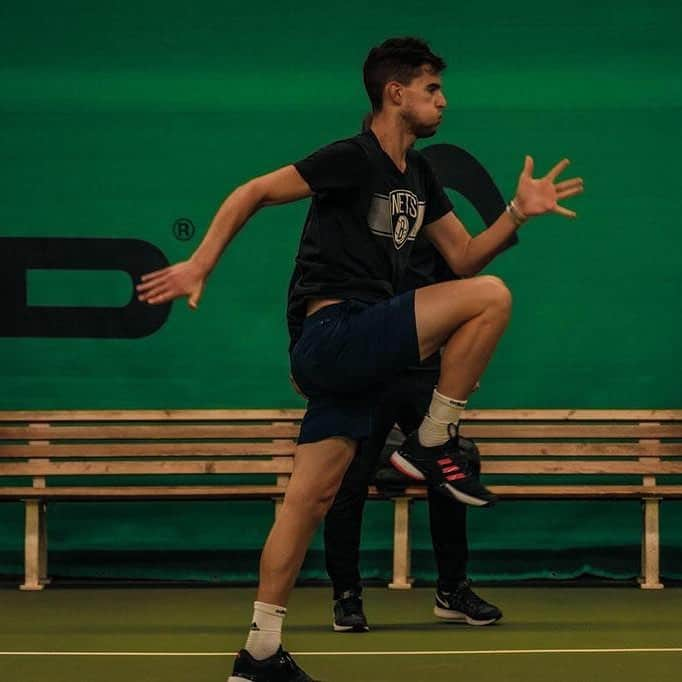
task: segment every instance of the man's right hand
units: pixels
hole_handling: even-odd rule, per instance
[[[196,309],[203,291],[206,275],[200,267],[191,259],[142,276],[141,283],[136,287],[140,301],[155,305],[166,303],[183,296],[188,296],[189,308]]]

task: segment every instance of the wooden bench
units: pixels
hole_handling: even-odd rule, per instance
[[[121,411],[0,412],[0,500],[23,500],[25,504],[25,579],[21,589],[41,590],[47,582],[46,505],[53,500],[273,499],[277,514],[293,465],[293,454],[302,411],[298,410],[213,410]],[[497,480],[490,488],[503,499],[640,499],[643,506],[641,587],[659,589],[659,508],[661,499],[682,498],[682,485],[673,477],[682,473],[682,410],[482,410],[466,412],[461,432],[477,441],[483,460],[483,473]],[[394,500],[394,537],[393,588],[404,589],[411,587],[409,515],[411,502],[425,498],[424,487],[410,487]],[[59,483],[63,477],[77,477],[78,485]],[[557,477],[551,486],[537,480],[546,476]],[[225,480],[226,476],[246,477],[257,481]],[[628,483],[614,482],[614,477],[628,477]],[[111,475],[111,484],[101,481]]]

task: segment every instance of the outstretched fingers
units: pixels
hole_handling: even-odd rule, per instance
[[[174,297],[173,293],[176,288],[173,281],[170,269],[166,269],[147,274],[141,277],[141,283],[136,286],[139,301],[150,303],[150,304],[163,303]]]
[[[576,212],[572,211],[561,206],[557,204],[551,211],[562,216],[573,219],[577,217]]]
[[[170,269],[170,267],[166,267],[166,268],[141,275],[141,281],[144,282],[157,279],[166,275]]]
[[[556,200],[558,201],[573,197],[582,193],[584,189],[583,179],[578,177],[555,184],[556,196]],[[577,213],[556,204],[552,211],[567,218],[573,219],[577,217]]]
[[[150,304],[161,304],[170,302],[177,298],[184,296],[188,296],[188,303],[191,308],[196,308],[202,293],[204,284],[204,276],[201,270],[188,261],[184,261],[163,269],[142,276],[141,281],[136,287],[139,300]]]
[[[142,282],[136,286],[139,300],[149,302],[156,302],[157,297],[168,290],[169,280],[166,270],[148,274],[141,277]]]
[[[136,290],[140,293],[147,293],[156,288],[166,280],[162,279],[145,280],[143,275],[142,282],[136,286]]]
[[[143,300],[151,304],[158,304],[165,303],[171,301],[174,297],[172,292],[168,290],[161,291],[155,291],[151,293],[145,298],[140,297],[140,300]]]
[[[559,175],[563,172],[570,163],[569,159],[564,158],[558,163],[549,171],[545,177],[551,181],[554,182]]]
[[[557,200],[560,200],[572,197],[582,193],[584,190],[582,179],[578,178],[577,179],[557,184],[555,187]]]
[[[576,188],[580,187],[581,189],[583,186],[583,179],[579,177],[560,182],[555,184],[555,189],[559,192]]]

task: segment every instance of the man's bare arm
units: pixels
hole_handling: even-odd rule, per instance
[[[255,178],[234,190],[223,203],[214,217],[201,243],[189,260],[178,263],[162,270],[143,275],[141,284],[137,286],[139,300],[152,304],[162,304],[182,296],[187,296],[190,307],[196,308],[208,276],[215,266],[224,250],[247,221],[262,207],[292,202],[313,195],[312,190],[292,164],[265,175]]]
[[[502,251],[507,247],[512,236],[525,219],[552,212],[570,218],[576,218],[576,213],[559,205],[558,201],[580,194],[583,190],[583,178],[575,178],[561,182],[555,182],[558,176],[568,165],[569,161],[565,159],[555,165],[547,175],[538,179],[532,178],[533,160],[527,155],[519,181],[514,201],[522,220],[506,211],[488,228],[475,237],[471,236],[458,218],[451,212],[426,226],[425,233],[441,253],[452,270],[460,276],[470,276],[479,272]]]
[[[462,277],[471,276],[479,272],[499,253],[505,249],[511,237],[516,232],[517,226],[513,219],[505,211],[492,225],[477,236],[472,237],[460,220],[450,211],[449,213],[425,227],[425,234],[443,256],[453,272]]]

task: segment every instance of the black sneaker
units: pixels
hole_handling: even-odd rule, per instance
[[[434,616],[453,622],[465,622],[470,625],[480,626],[494,623],[500,620],[503,616],[499,608],[487,602],[474,593],[470,586],[470,582],[466,579],[452,592],[437,590],[435,597]]]
[[[289,653],[283,650],[281,645],[277,652],[268,658],[261,660],[256,660],[244,649],[240,650],[235,661],[233,671],[227,682],[316,682],[299,667]]]
[[[358,592],[352,591],[347,591],[342,594],[341,598],[335,601],[333,611],[333,628],[335,632],[366,632],[370,630],[363,609],[362,598]]]
[[[390,460],[392,465],[399,471],[413,479],[424,481],[431,487],[440,492],[465,504],[480,507],[491,506],[498,500],[479,480],[474,462],[469,454],[461,448],[458,432],[458,427],[454,427],[454,433],[444,445],[430,447],[423,446],[419,443],[417,430],[413,431],[406,439],[397,451],[392,454]]]

